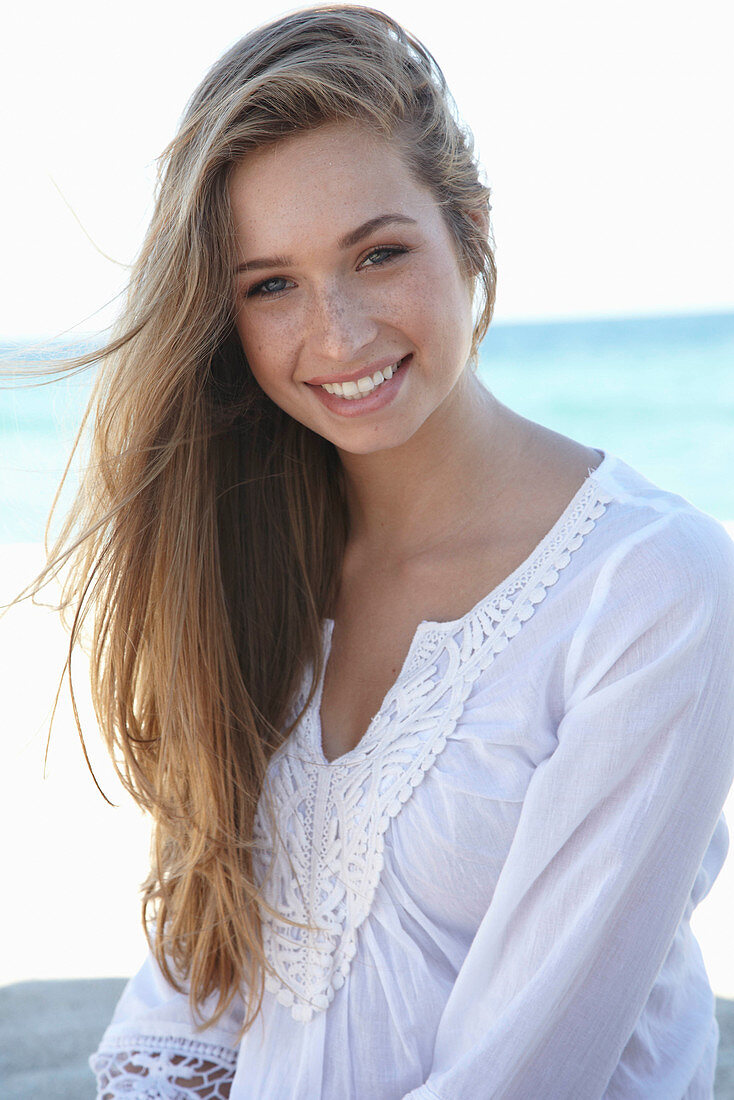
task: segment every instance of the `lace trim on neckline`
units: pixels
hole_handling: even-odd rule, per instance
[[[594,476],[590,475],[552,528],[523,563],[464,615],[455,620],[444,622],[424,620],[418,624],[402,668],[395,682],[388,691],[379,710],[355,748],[332,761],[328,761],[322,751],[320,729],[311,749],[322,764],[333,766],[340,761],[353,760],[370,752],[375,738],[373,727],[391,707],[394,694],[403,679],[412,675],[435,653],[447,635],[465,629],[475,632],[486,625],[488,619],[499,622],[502,614],[510,608],[513,597],[533,583],[537,603],[544,598],[546,589],[556,582],[558,573],[568,564],[571,555],[581,544],[613,496],[602,488]],[[325,671],[334,623],[328,617],[324,622]],[[319,714],[324,677],[322,673],[309,713]],[[301,710],[310,686],[311,672],[307,670],[297,703],[297,709]],[[606,456],[601,465],[612,460]]]
[[[613,498],[590,477],[559,521],[525,564],[461,619],[450,623],[424,623],[414,638],[401,673],[357,748],[330,763],[314,749],[320,746],[317,693],[293,733],[270,762],[265,786],[270,804],[276,808],[278,836],[261,803],[256,820],[256,872],[265,902],[286,919],[281,921],[262,909],[263,945],[273,972],[266,977],[266,988],[299,1020],[308,1021],[315,1011],[324,1011],[346,979],[357,948],[357,932],[370,911],[383,866],[384,835],[389,825],[427,775],[453,733],[475,681],[531,617]]]
[[[544,598],[546,589],[556,583],[560,571],[569,563],[572,553],[582,545],[584,538],[594,527],[597,519],[604,513],[606,506],[612,499],[612,495],[602,490],[597,481],[590,476],[570,503],[564,513],[527,559],[502,582],[461,618],[448,622],[422,622],[417,629],[436,640],[467,625],[467,621],[480,619],[494,608],[506,609],[513,596],[533,584],[538,603]],[[405,671],[409,673],[422,661],[421,651],[426,645],[417,646]]]

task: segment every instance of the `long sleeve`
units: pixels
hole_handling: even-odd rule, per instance
[[[170,1097],[178,1100],[228,1100],[237,1058],[238,1030],[243,1018],[243,1004],[238,997],[217,1026],[198,1031],[191,1015],[187,996],[177,992],[167,983],[153,958],[149,956],[140,970],[128,983],[97,1051],[88,1061],[97,1078],[98,1100],[164,1100]]]
[[[456,1100],[467,1097],[501,1100],[593,1100],[654,1094],[615,1087],[613,1076],[676,937],[701,894],[699,871],[719,821],[734,769],[734,548],[722,529],[703,516],[661,517],[619,544],[601,568],[567,651],[564,684],[565,705],[554,750],[532,775],[511,848],[488,909],[456,979],[437,1029],[431,1071],[425,1084],[408,1094],[414,1100]],[[671,1050],[674,1074],[686,1073],[686,1053]],[[683,1100],[687,1081],[676,1091],[654,1092],[667,1100]]]

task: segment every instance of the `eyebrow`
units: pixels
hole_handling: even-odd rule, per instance
[[[355,229],[341,237],[337,243],[339,248],[343,250],[353,247],[372,233],[390,224],[417,225],[416,220],[408,216],[395,213],[386,213],[367,220]],[[292,266],[293,262],[289,257],[279,255],[277,256],[259,258],[241,263],[236,268],[237,273],[262,269]]]

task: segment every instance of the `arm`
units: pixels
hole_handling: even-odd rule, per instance
[[[602,567],[586,612],[570,644],[565,671],[566,710],[557,731],[558,747],[536,770],[529,785],[515,837],[488,910],[459,973],[437,1030],[432,1069],[426,1084],[410,1093],[411,1100],[454,1100],[472,1095],[494,1100],[600,1100],[650,994],[689,904],[694,881],[717,823],[734,771],[734,547],[717,525],[694,517],[678,538],[668,539],[664,521],[626,541]]]
[[[243,1020],[243,1006],[239,997],[215,1027],[198,1032],[191,1016],[187,996],[176,992],[166,982],[153,958],[149,956],[141,969],[128,983],[98,1050],[90,1059],[90,1067],[97,1076],[98,1100],[153,1100],[175,1094],[178,1100],[228,1100],[237,1058],[238,1030]]]

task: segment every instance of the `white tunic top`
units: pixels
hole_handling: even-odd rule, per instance
[[[259,814],[257,871],[267,900],[290,921],[311,924],[311,931],[265,916],[264,945],[276,976],[269,978],[261,1016],[239,1044],[240,998],[215,1028],[196,1031],[186,997],[168,988],[150,957],[128,985],[91,1064],[98,1076],[100,1097],[155,1098],[255,1100],[537,1100],[711,1100],[718,1035],[712,991],[688,920],[721,869],[729,840],[721,810],[734,774],[734,545],[720,526],[682,499],[657,488],[623,462],[607,455],[529,559],[459,621],[420,623],[399,676],[357,747],[330,764],[322,753],[319,722],[320,688],[307,713],[271,763],[267,782],[282,842]],[[328,654],[333,623],[325,622],[324,644]]]

